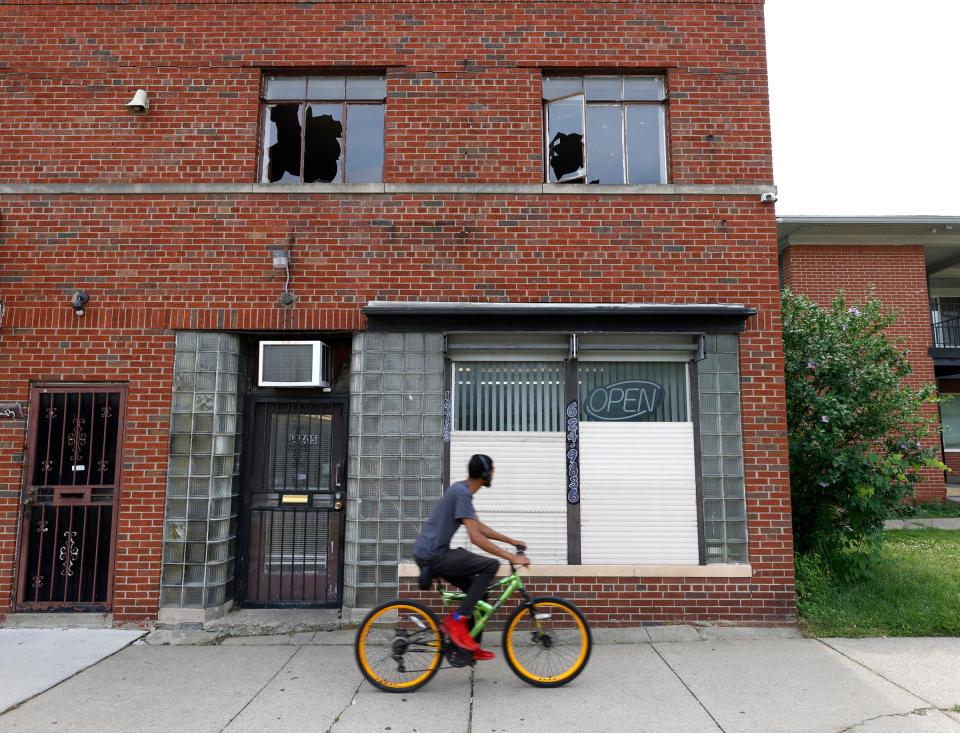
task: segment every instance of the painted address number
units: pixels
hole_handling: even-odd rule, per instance
[[[319,445],[319,435],[303,434],[290,434],[288,442],[289,444],[302,445]]]

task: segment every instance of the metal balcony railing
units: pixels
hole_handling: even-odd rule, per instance
[[[933,345],[937,348],[960,348],[960,317],[954,317],[933,322]]]

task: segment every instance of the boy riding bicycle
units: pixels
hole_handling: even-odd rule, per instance
[[[525,547],[525,543],[497,532],[479,521],[473,506],[473,495],[482,488],[491,486],[494,473],[493,461],[489,456],[478,454],[469,459],[467,480],[452,484],[428,519],[414,547],[414,557],[420,568],[429,567],[431,572],[464,591],[466,595],[459,608],[442,621],[442,629],[454,644],[473,653],[476,660],[491,660],[496,655],[484,649],[470,636],[466,620],[471,617],[476,604],[485,594],[499,567],[497,560],[459,548],[450,549],[450,540],[461,524],[466,528],[471,543],[480,549],[520,566],[529,565],[529,561],[523,554],[514,554],[497,547],[491,539],[518,547]]]

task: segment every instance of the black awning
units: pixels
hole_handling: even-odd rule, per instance
[[[744,331],[746,319],[757,313],[756,309],[739,304],[561,303],[504,303],[372,301],[363,310],[369,331],[523,331],[578,332],[609,331],[696,333],[735,333]]]

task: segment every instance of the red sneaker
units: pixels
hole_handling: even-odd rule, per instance
[[[495,659],[495,653],[481,648],[473,651],[474,660],[483,661]]]
[[[444,632],[456,646],[475,653],[480,649],[479,644],[470,636],[465,618],[456,619],[456,621],[451,614],[441,622],[441,627]]]

